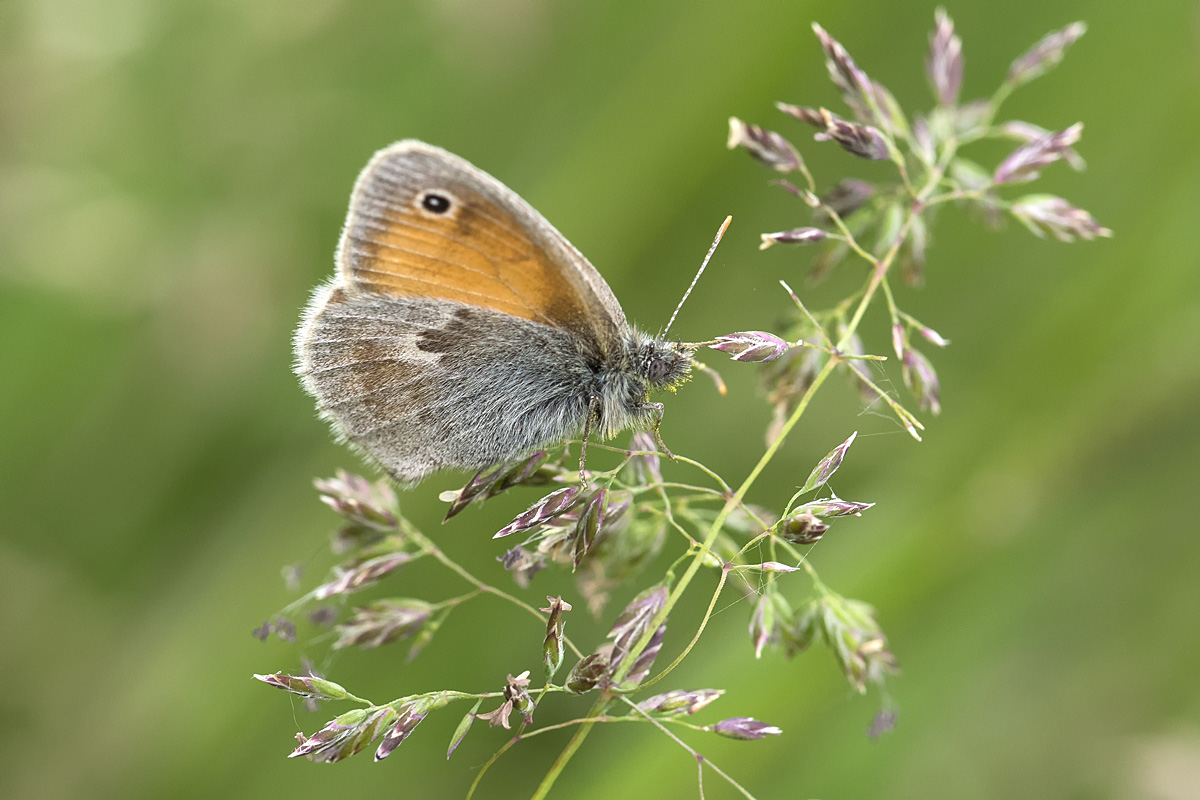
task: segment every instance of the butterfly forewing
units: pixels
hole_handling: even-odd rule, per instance
[[[532,207],[489,175],[450,153],[420,142],[404,140],[378,153],[358,178],[338,255],[339,269],[345,281],[357,290],[383,296],[437,298],[477,306],[570,331],[596,354],[607,353],[629,328],[618,303],[596,270]]]

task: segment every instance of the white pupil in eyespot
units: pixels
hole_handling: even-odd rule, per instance
[[[432,213],[441,214],[449,210],[451,204],[448,198],[440,194],[434,193],[427,193],[422,200],[422,205],[424,209]]]

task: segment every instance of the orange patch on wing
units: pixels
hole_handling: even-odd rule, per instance
[[[400,182],[382,166],[364,175],[356,192],[343,243],[342,268],[355,286],[371,293],[400,297],[417,296],[452,300],[595,336],[587,302],[567,274],[572,265],[558,263],[511,214],[467,185],[432,175],[427,184],[416,186]],[[417,207],[424,194],[440,190],[453,201],[450,209],[441,215]]]

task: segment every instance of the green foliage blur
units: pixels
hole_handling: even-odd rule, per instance
[[[415,136],[457,152],[514,187],[591,257],[634,321],[661,328],[726,213],[734,224],[677,325],[693,341],[736,330],[778,328],[790,305],[777,279],[801,286],[813,251],[781,246],[759,253],[757,234],[806,224],[806,210],[743,153],[724,149],[729,115],[780,130],[799,143],[819,182],[884,175],[774,111],[774,101],[839,107],[809,23],[819,21],[912,112],[933,105],[922,69],[935,3],[437,1],[389,3],[336,0],[5,0],[0,6],[0,680],[0,797],[17,798],[463,797],[476,770],[507,737],[478,725],[448,764],[443,752],[465,706],[436,711],[387,762],[372,765],[369,752],[334,767],[286,759],[296,729],[311,733],[346,706],[311,712],[250,674],[295,669],[306,653],[334,680],[377,701],[428,689],[499,690],[506,674],[538,669],[542,631],[497,602],[480,600],[453,616],[417,661],[404,663],[405,646],[337,656],[249,634],[290,599],[280,568],[302,564],[310,586],[329,564],[325,544],[337,518],[317,502],[311,479],[364,465],[333,442],[290,372],[290,337],[311,288],[327,277],[353,177],[378,147]],[[904,672],[889,683],[899,723],[877,742],[864,734],[883,699],[851,692],[826,651],[755,661],[746,628],[751,605],[730,592],[694,653],[663,688],[726,688],[700,722],[747,714],[783,727],[783,736],[749,743],[698,735],[689,740],[763,798],[1195,798],[1200,794],[1200,540],[1193,500],[1200,482],[1200,14],[1195,3],[971,2],[949,4],[967,56],[964,97],[990,95],[1014,57],[1051,29],[1085,18],[1090,30],[1056,70],[1013,95],[1001,115],[1059,129],[1082,119],[1086,173],[1051,166],[1036,189],[1066,196],[1116,233],[1114,239],[1068,245],[1036,239],[1015,223],[993,233],[955,210],[937,219],[924,290],[898,289],[899,304],[954,342],[936,354],[945,408],[919,445],[840,380],[825,389],[750,500],[779,510],[818,458],[856,429],[861,432],[833,487],[845,498],[879,503],[863,519],[840,522],[811,554],[826,583],[875,606]],[[751,368],[711,355],[731,388],[722,398],[702,376],[669,400],[662,434],[670,446],[739,482],[760,454],[769,414]],[[694,761],[651,728],[609,725],[594,732],[556,787],[554,797],[697,797]],[[483,578],[508,586],[491,534],[535,497],[531,492],[507,494],[440,527],[439,493],[464,479],[445,474],[400,497],[404,513]],[[527,797],[570,733],[523,742],[490,772],[479,797]],[[401,574],[405,594],[439,599],[461,590],[424,562]],[[861,268],[856,264],[804,297],[817,308],[857,286]],[[673,616],[664,657],[677,654],[701,611],[689,606]],[[877,307],[862,327],[869,352],[890,352],[886,314]],[[543,724],[582,715],[590,701],[554,699],[538,716]],[[567,632],[594,643],[605,629],[575,610]],[[539,575],[526,598],[571,591],[568,580]],[[706,797],[734,796],[710,774]],[[1005,150],[972,156],[994,165]]]

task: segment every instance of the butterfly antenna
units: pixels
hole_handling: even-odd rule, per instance
[[[697,283],[712,257],[728,226],[732,220],[732,216],[727,216],[718,231],[698,271],[669,320],[667,325],[662,334],[664,338],[674,322],[677,315]]]

